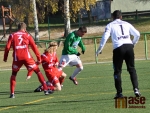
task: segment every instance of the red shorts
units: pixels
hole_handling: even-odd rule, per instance
[[[19,71],[23,64],[24,65],[25,65],[28,71],[34,70],[38,67],[37,66],[33,58],[29,58],[31,59],[17,61],[13,61],[12,68],[13,71]]]
[[[59,70],[59,69],[55,67],[47,70],[45,70],[45,73],[50,83],[52,83],[54,85],[57,83],[59,83],[59,79],[61,76],[63,72],[61,71],[63,70]]]

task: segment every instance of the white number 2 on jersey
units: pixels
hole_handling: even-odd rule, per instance
[[[19,36],[18,40],[19,38],[19,46],[21,44],[23,40],[22,35],[17,35]]]

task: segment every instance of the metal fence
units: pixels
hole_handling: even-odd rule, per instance
[[[112,55],[113,53],[112,54],[113,49],[111,41],[111,39],[108,40],[102,52],[102,54],[101,54],[97,57],[95,57],[95,53],[97,49],[97,48],[99,45],[99,43],[101,39],[101,37],[97,36],[99,37],[82,38],[86,48],[85,54],[80,56],[81,60],[82,58],[83,63],[91,63],[95,62],[96,63],[101,62],[112,61]],[[135,59],[139,60],[140,59],[148,60],[150,57],[149,58],[150,51],[148,47],[150,42],[149,38],[150,36],[150,32],[143,32],[145,33],[141,33],[141,37],[139,41],[134,48],[135,55]],[[61,54],[63,47],[63,43],[64,39],[58,39],[56,40],[40,40],[36,41],[36,44],[40,47],[38,48],[42,48],[44,49],[48,46],[49,42],[53,41],[57,41],[59,44],[61,41],[61,45],[60,43],[57,53],[59,58],[61,55]],[[6,44],[4,43],[0,44],[1,51],[2,49],[3,51]],[[79,48],[79,52],[81,51],[79,47],[78,50]]]
[[[100,62],[111,61],[112,59],[112,53],[113,49],[112,45],[111,40],[108,40],[103,50],[102,54],[97,57],[95,57],[95,53],[97,49],[97,48],[99,45],[99,43],[101,39],[101,37],[92,37],[88,38],[82,38],[85,45],[86,49],[85,55],[81,55],[80,57],[84,63],[89,63],[93,62],[97,63]],[[150,52],[148,48],[148,44],[150,43],[150,39],[149,41],[148,38],[150,35],[149,31],[148,33],[144,32],[146,33],[141,33],[141,37],[139,41],[134,48],[135,55],[135,59],[143,59],[148,60],[149,58],[149,52]],[[38,44],[43,46],[40,47],[47,47],[48,43],[52,41],[62,42],[59,47],[57,52],[59,57],[61,56],[61,52],[63,47],[63,43],[64,39],[61,39],[57,40],[40,40],[35,42]],[[80,53],[81,50],[78,48]]]

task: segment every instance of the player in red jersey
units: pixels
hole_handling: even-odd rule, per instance
[[[15,98],[14,92],[15,93],[16,80],[16,76],[18,72],[22,66],[24,64],[29,72],[32,71],[34,71],[37,75],[40,82],[43,86],[44,87],[44,91],[45,95],[49,94],[48,90],[44,77],[40,71],[40,70],[37,64],[39,64],[41,63],[41,59],[40,54],[34,41],[32,37],[26,31],[26,24],[23,22],[22,22],[18,24],[18,31],[14,33],[10,34],[5,48],[3,61],[6,62],[7,62],[7,58],[9,53],[10,48],[12,47],[13,49],[13,57],[12,70],[12,74],[10,78],[10,92],[11,90],[10,98]],[[29,51],[29,45],[35,54],[37,58],[37,62],[35,62],[31,55]],[[32,76],[27,76],[27,80],[28,79]]]
[[[61,70],[57,68],[58,64],[58,59],[56,53],[57,48],[57,44],[56,42],[52,42],[48,45],[50,46],[46,49],[45,48],[45,52],[41,55],[42,63],[43,68],[48,79],[47,85],[49,89],[55,91],[55,90],[59,91],[61,90],[61,86],[66,76],[66,74]],[[35,92],[39,92],[43,90],[43,86],[41,84],[39,87],[35,89]]]

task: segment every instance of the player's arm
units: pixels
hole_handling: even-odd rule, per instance
[[[55,66],[57,67],[59,63],[59,61],[57,56],[56,54]]]
[[[85,51],[85,47],[82,40],[81,39],[78,46],[83,50],[81,51],[83,55]]]
[[[133,40],[132,41],[133,45],[135,45],[138,41],[140,37],[140,35],[139,31],[134,28],[131,24],[129,24],[130,26],[130,34],[134,36]]]
[[[28,34],[29,44],[31,47],[37,58],[37,62],[41,63],[39,62],[41,62],[41,56],[38,50],[37,46],[34,41],[32,37],[29,35]]]
[[[49,63],[50,60],[47,58],[46,54],[42,54],[41,57],[41,61],[45,63]]]
[[[72,47],[71,44],[74,36],[71,32],[66,38],[65,44],[64,45],[64,49],[66,49],[69,53],[76,54],[78,53],[76,49],[77,48]]]
[[[5,47],[4,56],[3,61],[7,62],[7,60],[10,48],[11,48],[12,40],[12,35],[10,35],[8,39],[7,43]]]
[[[104,46],[106,43],[106,42],[110,36],[111,28],[110,30],[110,25],[108,24],[105,29],[105,31],[102,37],[98,48],[96,54],[97,57],[99,53],[100,55],[102,52],[102,50]]]

